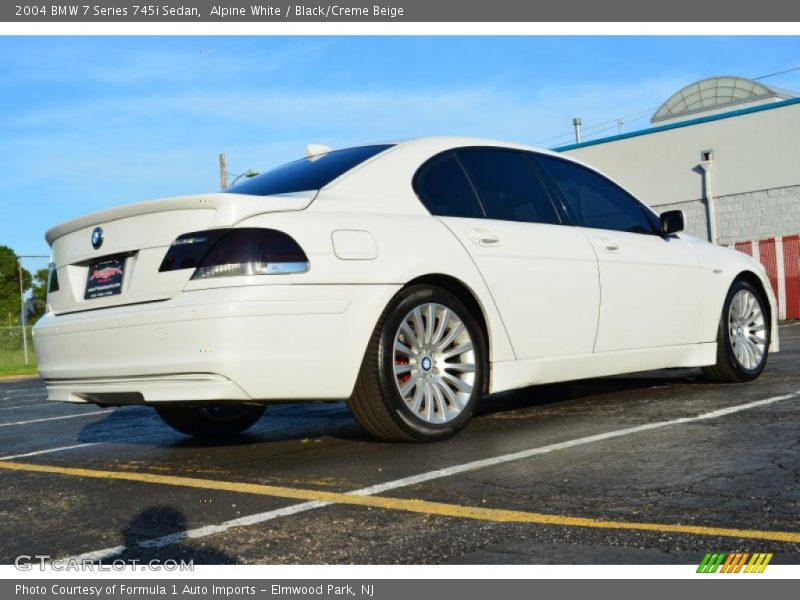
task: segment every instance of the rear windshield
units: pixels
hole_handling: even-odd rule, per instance
[[[372,145],[332,151],[325,154],[288,163],[248,179],[244,179],[224,192],[232,193],[265,196],[265,195],[282,194],[320,189],[346,172],[379,153],[391,147],[391,145]]]

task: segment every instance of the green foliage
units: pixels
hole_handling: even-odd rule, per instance
[[[33,324],[44,314],[46,307],[46,302],[49,272],[49,268],[43,268],[38,270],[34,273],[32,286],[31,305],[32,310],[27,317],[27,322]]]
[[[20,313],[20,302],[19,265],[15,252],[8,246],[0,245],[0,325],[13,325],[19,323]],[[23,291],[30,289],[32,284],[32,277],[29,271],[22,269]]]
[[[11,352],[22,351],[23,347],[22,329],[19,325],[8,327],[0,327],[0,352]],[[26,325],[26,337],[29,348],[33,348],[32,342],[31,327]]]
[[[13,327],[0,327],[0,376],[18,375],[31,374],[36,372],[37,364],[31,334],[31,327],[26,327],[26,335],[28,346],[28,364],[25,363],[21,327],[15,326]]]

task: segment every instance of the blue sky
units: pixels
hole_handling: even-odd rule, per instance
[[[338,147],[354,143],[436,134],[478,135],[549,146],[570,140],[572,116],[582,116],[585,127],[644,112],[643,117],[624,124],[622,132],[645,128],[652,110],[683,85],[704,77],[726,74],[756,77],[800,65],[800,37],[180,37],[0,37],[0,202],[0,241],[22,254],[49,254],[43,235],[48,227],[74,216],[113,205],[164,196],[217,190],[218,184],[217,154],[226,152],[230,171],[259,170],[299,157],[307,143],[316,142]],[[800,70],[764,81],[800,92]],[[618,132],[613,125],[602,136]]]

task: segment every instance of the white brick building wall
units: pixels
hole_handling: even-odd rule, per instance
[[[767,105],[754,112],[734,112],[729,115],[636,134],[619,136],[564,148],[564,153],[592,165],[615,179],[656,210],[682,209],[686,215],[688,233],[709,239],[702,153],[712,150],[713,162],[706,165],[710,172],[710,187],[716,203],[717,243],[724,244],[800,233],[800,111],[800,100]]]
[[[791,235],[800,232],[800,185],[728,195],[716,198],[717,243],[728,245],[741,241]],[[706,201],[694,200],[652,206],[658,212],[677,209],[683,211],[686,219],[686,232],[705,239],[709,237]]]

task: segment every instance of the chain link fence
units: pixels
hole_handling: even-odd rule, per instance
[[[1,246],[0,251],[0,376],[29,374],[36,373],[36,360],[31,332],[32,326],[44,312],[47,283],[49,256],[20,256],[13,254],[8,246]]]
[[[32,372],[36,366],[36,361],[31,334],[32,326],[26,325],[24,329],[25,334],[23,339],[23,330],[22,326],[6,327],[0,327],[0,374],[15,374],[15,372]],[[27,350],[27,362],[26,359],[26,348]]]

